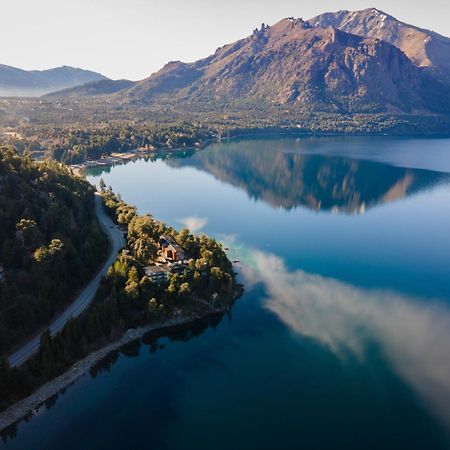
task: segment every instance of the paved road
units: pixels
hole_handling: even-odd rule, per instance
[[[99,285],[101,279],[107,272],[109,268],[115,260],[118,252],[125,246],[125,241],[120,230],[118,230],[106,213],[103,207],[100,195],[96,194],[95,205],[96,213],[103,230],[108,234],[110,242],[110,252],[107,260],[95,277],[85,288],[68,308],[58,317],[53,321],[49,327],[52,335],[61,331],[68,320],[81,314],[90,304],[93,299]],[[19,366],[23,363],[38,350],[40,341],[40,335],[33,338],[8,358],[9,364],[13,367]]]

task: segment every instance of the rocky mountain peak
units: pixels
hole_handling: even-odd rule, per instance
[[[416,66],[433,70],[442,80],[450,82],[450,39],[428,30],[402,22],[381,10],[374,8],[370,8],[359,11],[348,11],[344,10],[333,13],[324,13],[309,20],[314,27],[325,27],[332,26],[345,32],[365,37],[380,39],[400,49]]]
[[[170,99],[170,101],[209,103],[213,102],[246,101],[288,105],[294,104],[307,110],[346,112],[378,111],[415,113],[434,110],[437,93],[429,87],[425,87],[420,70],[397,48],[379,39],[355,35],[338,28],[332,23],[313,25],[314,21],[292,18],[284,19],[269,27],[264,24],[249,37],[219,48],[214,55],[191,64],[171,63],[155,74],[121,93],[122,98],[146,101]]]

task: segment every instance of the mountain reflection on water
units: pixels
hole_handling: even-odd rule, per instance
[[[302,206],[317,210],[351,213],[362,213],[368,208],[408,196],[441,183],[450,181],[448,175],[432,171],[392,166],[384,163],[331,155],[304,154],[291,147],[286,151],[282,141],[256,141],[247,141],[245,146],[239,143],[228,143],[226,150],[219,150],[213,146],[202,151],[166,159],[167,164],[173,168],[192,167],[210,173],[219,180],[245,190],[252,199],[261,200],[275,208],[291,209]]]
[[[70,389],[53,406],[53,399],[29,420],[9,429],[8,450],[51,450],[89,448],[142,448],[226,450],[230,448],[266,450],[304,448],[309,449],[446,450],[450,448],[450,238],[450,139],[363,138],[276,138],[227,142],[196,151],[185,151],[142,159],[111,167],[97,167],[88,171],[88,180],[98,184],[100,177],[128,202],[177,228],[185,226],[198,233],[204,232],[220,240],[241,271],[245,291],[225,321],[218,317],[161,338],[151,335],[112,354]]]

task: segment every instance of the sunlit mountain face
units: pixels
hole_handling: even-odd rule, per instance
[[[408,196],[441,183],[449,183],[449,175],[438,172],[393,166],[389,164],[334,155],[307,154],[303,153],[304,147],[294,149],[285,147],[282,141],[251,141],[244,145],[229,143],[226,151],[217,151],[213,148],[178,158],[170,159],[166,162],[172,167],[193,167],[211,174],[219,180],[245,190],[252,199],[261,200],[275,208],[291,209],[301,207],[319,210],[353,214],[363,213],[369,208]]]

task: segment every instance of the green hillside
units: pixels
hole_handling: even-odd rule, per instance
[[[53,162],[36,163],[28,156],[20,157],[13,148],[0,146],[0,265],[4,267],[0,285],[0,354],[4,354],[23,339],[38,331],[62,308],[72,300],[75,294],[89,278],[106,253],[107,239],[101,231],[95,218],[94,203],[94,189],[84,180],[75,176],[65,167]]]

